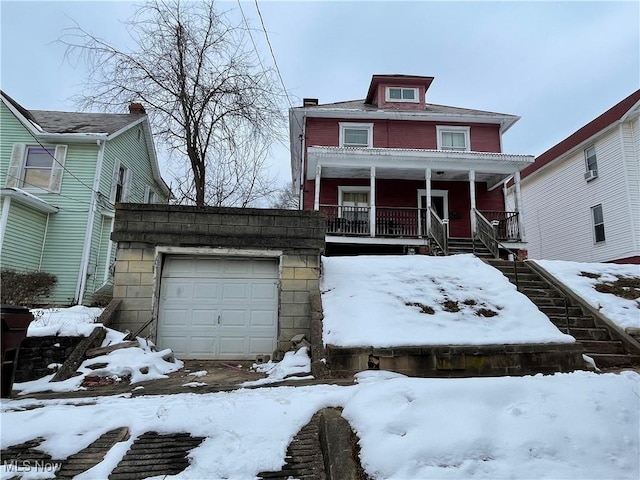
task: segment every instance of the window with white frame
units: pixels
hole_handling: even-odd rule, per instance
[[[597,171],[598,168],[597,163],[597,159],[596,155],[595,146],[591,146],[584,150],[585,162],[587,171]]]
[[[14,144],[6,182],[7,188],[21,188],[27,190],[55,192],[60,192],[67,147],[65,145],[51,146],[18,144]]]
[[[470,133],[470,127],[441,126],[437,126],[437,143],[439,151],[440,150],[466,151],[470,150],[470,143],[469,139]]]
[[[154,203],[158,203],[159,199],[159,198],[157,194],[154,190],[153,191],[149,185],[145,189],[145,203],[154,204]]]
[[[110,197],[110,201],[113,203],[124,202],[128,201],[131,187],[131,171],[124,165],[120,161],[116,160],[114,167],[114,169]]]
[[[339,203],[340,207],[339,212],[339,216],[350,221],[368,221],[369,216],[370,198],[370,187],[339,187]]]
[[[418,88],[391,87],[390,87],[386,87],[385,98],[387,102],[408,102],[419,103],[419,93]]]
[[[594,235],[595,243],[600,243],[605,241],[605,231],[603,214],[602,205],[598,203],[598,205],[591,207],[592,217],[593,221]]]
[[[373,146],[373,124],[359,123],[348,123],[340,122],[340,134],[339,143],[340,147],[363,147],[365,148]]]

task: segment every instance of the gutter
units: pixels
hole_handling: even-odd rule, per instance
[[[97,206],[97,198],[102,170],[103,161],[106,142],[103,140],[96,140],[99,147],[95,172],[90,206],[86,229],[79,275],[76,290],[76,299],[78,304],[82,304],[83,299],[86,287],[86,283],[91,251],[91,246]]]

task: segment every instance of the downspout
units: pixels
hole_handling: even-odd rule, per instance
[[[5,197],[3,201],[3,205],[1,214],[0,219],[0,252],[1,252],[3,244],[4,235],[6,231],[8,222],[9,212],[10,207],[11,199],[10,197]]]
[[[76,292],[76,299],[78,304],[82,304],[83,299],[86,286],[86,282],[90,256],[93,231],[94,227],[95,215],[97,208],[97,198],[102,169],[105,145],[105,141],[101,140],[96,140],[99,147],[97,159],[90,206],[84,244],[83,249],[79,275]]]
[[[301,143],[301,158],[300,181],[300,200],[299,209],[304,211],[304,182],[306,166],[306,157],[305,153],[306,145],[306,114],[304,114],[302,120],[302,132],[300,141]]]
[[[42,265],[44,254],[47,236],[48,232],[48,228],[50,217],[50,213],[47,213],[47,217],[46,220],[44,233],[42,245],[40,258],[39,262],[38,271],[42,270]]]

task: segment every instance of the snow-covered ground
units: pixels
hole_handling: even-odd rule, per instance
[[[324,316],[323,337],[325,343],[345,347],[368,346],[378,347],[449,344],[501,344],[574,342],[573,337],[561,333],[551,322],[527,297],[517,291],[502,273],[470,254],[444,257],[414,256],[383,256],[327,257],[322,259],[323,272],[321,287]]]
[[[364,469],[375,479],[420,479],[634,479],[640,478],[640,375],[633,372],[603,375],[585,372],[547,376],[456,379],[427,379],[407,378],[386,372],[367,372],[359,375],[361,383],[351,386],[268,387],[213,394],[188,394],[128,398],[124,396],[71,400],[14,400],[2,402],[1,448],[39,437],[46,438],[41,448],[59,460],[79,451],[109,430],[127,425],[132,438],[115,446],[103,462],[76,479],[106,478],[139,434],[150,431],[163,433],[186,432],[207,439],[190,453],[191,466],[173,478],[210,479],[251,479],[260,471],[279,470],[284,463],[288,443],[317,410],[330,406],[344,406],[344,415],[358,435]],[[5,470],[2,479],[16,475]]]
[[[610,293],[602,293],[595,289],[596,283],[615,282],[619,276],[640,279],[640,265],[601,263],[586,263],[551,260],[533,260],[567,286],[583,299],[624,330],[628,327],[640,328],[640,298],[633,300],[622,298]],[[587,276],[583,275],[585,271]]]
[[[96,321],[103,311],[103,308],[89,307],[79,305],[66,308],[32,309],[31,312],[35,318],[28,327],[27,336],[50,336],[54,335],[65,336],[89,336],[95,327],[100,326]]]

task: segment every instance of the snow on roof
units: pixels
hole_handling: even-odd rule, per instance
[[[324,319],[323,343],[346,347],[382,347],[428,345],[465,344],[469,345],[574,342],[574,338],[559,331],[543,313],[496,269],[469,254],[444,257],[414,256],[367,256],[322,258],[323,272],[321,284]]]

